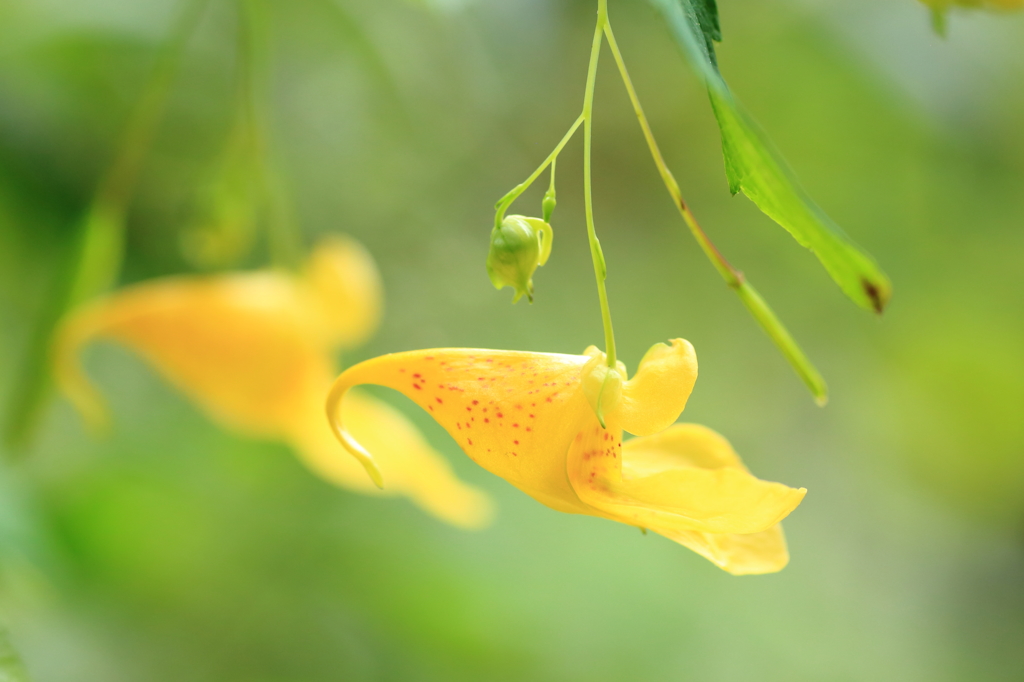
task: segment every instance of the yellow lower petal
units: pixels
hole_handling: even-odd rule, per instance
[[[607,431],[594,422],[578,434],[568,456],[569,476],[581,500],[608,518],[652,530],[676,540],[732,571],[760,572],[767,567],[785,565],[785,547],[776,525],[798,505],[807,491],[759,480],[748,473],[725,439],[703,426],[682,424],[655,435],[635,438],[621,445],[621,431],[614,424]]]
[[[493,506],[489,497],[481,491],[458,480],[443,457],[430,447],[418,430],[397,410],[361,391],[351,391],[344,405],[344,417],[354,436],[373,450],[379,467],[389,484],[384,492],[373,484],[360,464],[340,448],[323,414],[322,405],[329,386],[325,385],[311,403],[307,419],[295,425],[288,439],[307,465],[325,479],[341,487],[359,492],[408,496],[425,510],[443,520],[462,528],[479,528],[488,524],[493,516]]]
[[[748,535],[702,533],[694,531],[673,531],[657,530],[657,532],[685,546],[711,561],[717,566],[734,575],[749,575],[773,573],[781,570],[788,564],[789,556],[781,525],[777,524],[771,528],[762,532]]]

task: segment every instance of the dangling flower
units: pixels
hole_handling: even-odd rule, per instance
[[[277,271],[163,278],[131,286],[77,310],[63,324],[55,343],[54,372],[58,384],[92,425],[101,426],[107,417],[101,399],[85,378],[78,364],[79,349],[98,337],[116,341],[139,353],[216,421],[243,434],[288,442],[314,471],[339,486],[363,492],[377,492],[354,459],[338,456],[337,444],[323,420],[323,402],[336,370],[333,357],[337,349],[362,343],[377,326],[381,307],[380,280],[369,254],[353,240],[337,238],[316,247],[300,275]],[[388,493],[406,495],[435,515],[458,526],[477,527],[488,522],[491,502],[479,491],[457,480],[445,461],[398,411],[362,392],[346,404],[346,417],[355,433],[378,451],[380,468],[395,480]]]
[[[470,458],[549,507],[564,512],[598,516],[655,531],[690,548],[735,575],[780,571],[789,559],[779,522],[799,504],[806,491],[753,478],[723,438],[701,425],[673,424],[684,408],[697,376],[696,356],[690,343],[676,338],[670,345],[656,344],[645,355],[634,378],[628,380],[624,365],[609,369],[604,354],[592,347],[580,356],[498,350],[442,349],[398,353],[375,358],[349,368],[336,381],[328,401],[328,414],[337,436],[380,486],[388,475],[375,447],[347,429],[347,393],[358,384],[375,384],[399,390],[429,412],[454,438]],[[623,443],[623,430],[638,436]]]

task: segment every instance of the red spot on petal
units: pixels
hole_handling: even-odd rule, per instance
[[[430,361],[434,359],[434,357],[432,356],[426,356],[425,355],[424,360]]]
[[[499,411],[496,415],[499,419],[503,418],[503,414],[500,412]]]
[[[525,431],[530,432],[532,431],[532,428],[530,427],[526,427]]]
[[[422,387],[418,384],[414,383],[413,386],[416,390],[422,390]]]
[[[419,373],[415,373],[413,374],[414,378],[421,378],[422,375]]]
[[[518,440],[514,440],[514,444],[518,445],[519,443],[519,441]]]
[[[471,446],[473,445],[473,443],[471,439],[467,439],[468,444]]]
[[[435,399],[437,403],[442,404],[443,404],[443,400],[439,397],[436,397]]]
[[[519,426],[519,424],[518,423],[514,423],[512,424],[513,428],[518,428]]]
[[[485,423],[489,423],[489,418],[485,418],[484,421]]]
[[[479,401],[477,400],[473,400],[472,403],[474,405],[478,405]]]

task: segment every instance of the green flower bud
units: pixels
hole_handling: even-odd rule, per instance
[[[545,194],[542,203],[543,220],[549,224],[557,203],[554,187],[551,187]]]
[[[538,218],[531,218],[518,215],[505,217],[500,226],[492,229],[490,249],[486,263],[489,277],[497,290],[510,285],[514,290],[514,304],[525,294],[532,303],[533,297],[532,276],[537,267],[543,265],[550,255],[553,235],[551,225]]]

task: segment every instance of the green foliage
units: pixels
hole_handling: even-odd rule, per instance
[[[688,60],[705,82],[721,133],[727,174],[732,194],[741,191],[766,214],[789,232],[797,242],[814,252],[833,279],[850,299],[862,307],[881,313],[891,296],[891,283],[872,258],[853,244],[836,224],[807,196],[780,155],[731,93],[717,66],[713,41],[722,39],[714,0],[650,0],[663,12],[675,38]]]

